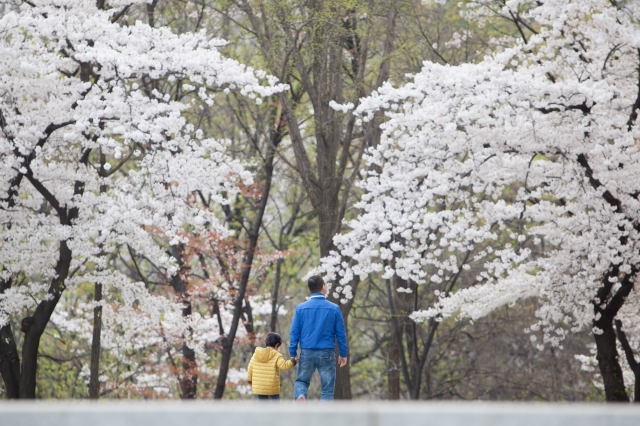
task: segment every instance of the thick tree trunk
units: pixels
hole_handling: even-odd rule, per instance
[[[340,400],[351,400],[352,398],[350,375],[350,361],[343,367],[337,367],[335,389],[334,394],[334,398]],[[341,310],[347,334],[347,340],[349,341],[348,317],[353,305],[355,298],[348,300],[347,303],[341,303],[339,299],[334,297],[330,290],[327,299],[334,303],[338,304]],[[360,281],[356,278],[351,284],[353,294],[355,295]],[[349,358],[353,357],[350,345],[349,346]],[[338,348],[336,348],[336,354],[338,354]]]
[[[20,361],[10,324],[7,324],[0,328],[0,370],[5,386],[7,399],[19,399]]]
[[[614,320],[617,338],[621,345],[629,365],[634,374],[634,383],[635,387],[634,392],[634,403],[640,403],[640,365],[635,358],[635,355],[630,343],[628,340],[626,335],[622,328],[622,321],[618,319]]]
[[[350,363],[348,363],[343,367],[337,367],[335,387],[334,398],[338,400],[351,400],[352,398],[351,386],[350,377]]]
[[[10,325],[8,324],[0,328],[0,338],[2,341],[0,344],[0,370],[5,386],[7,399],[19,399],[19,393],[20,367],[20,361]]]
[[[616,335],[611,319],[603,317],[593,324],[603,332],[600,334],[594,334],[596,344],[598,365],[604,384],[606,401],[610,402],[629,402],[629,398],[626,391],[621,368],[619,361],[619,357],[616,345]]]
[[[619,320],[614,320],[617,314],[634,287],[635,277],[637,273],[636,267],[632,265],[630,273],[626,274],[620,282],[620,286],[611,295],[613,288],[613,277],[617,277],[620,272],[618,265],[613,265],[607,274],[603,277],[602,286],[598,291],[594,300],[594,309],[597,319],[593,320],[594,329],[599,330],[594,335],[596,346],[596,355],[605,390],[605,397],[608,402],[628,402],[629,398],[626,391],[617,349],[617,339],[621,342],[630,361],[632,369],[635,362],[633,355],[629,356],[630,349]],[[614,328],[614,322],[617,326],[620,336]],[[607,305],[602,306],[605,300]]]
[[[101,344],[102,312],[102,305],[98,305],[94,307],[94,313],[93,330],[91,351],[90,370],[89,397],[91,399],[99,399],[100,393],[100,386],[99,379]],[[94,302],[101,302],[102,298],[102,283],[95,283]]]
[[[58,276],[51,283],[48,292],[49,297],[39,303],[32,317],[22,319],[22,330],[25,334],[22,350],[22,360],[19,395],[20,399],[35,399],[36,395],[36,386],[38,359],[38,352],[40,339],[61,296],[64,289],[64,282],[68,276],[69,268],[72,258],[72,253],[68,246],[66,241],[60,241],[59,258],[55,270]]]
[[[19,399],[20,361],[11,325],[8,321],[4,326],[0,327],[0,373],[3,379],[6,391],[6,395],[7,399]],[[0,295],[11,287],[12,282],[10,278],[9,280],[0,280]]]
[[[347,364],[343,367],[336,366],[336,378],[334,394],[334,398],[340,400],[351,400],[352,398],[351,386],[350,377],[350,365],[351,365],[348,361]],[[343,314],[345,325],[347,332],[347,340],[349,340],[348,327],[348,314],[345,315],[343,310]],[[336,348],[336,354],[339,355],[339,348]],[[336,356],[337,361],[338,356]]]

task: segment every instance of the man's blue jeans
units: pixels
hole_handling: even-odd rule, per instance
[[[334,349],[301,349],[296,380],[294,387],[295,399],[301,396],[307,397],[307,393],[311,378],[315,370],[318,370],[322,386],[321,395],[320,400],[333,400],[336,374],[336,362]]]

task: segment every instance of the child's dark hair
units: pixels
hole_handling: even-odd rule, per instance
[[[280,335],[276,333],[271,332],[270,334],[269,332],[265,339],[265,345],[268,347],[275,347],[282,344],[282,339]]]

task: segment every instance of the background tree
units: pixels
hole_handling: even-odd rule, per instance
[[[36,6],[27,4],[1,17],[6,34],[3,40],[3,74],[12,77],[3,80],[0,116],[4,160],[3,237],[6,243],[1,253],[3,269],[2,372],[9,397],[35,398],[39,341],[64,290],[82,278],[115,285],[123,284],[116,269],[104,271],[105,252],[113,251],[120,239],[129,240],[133,246],[175,274],[175,264],[152,244],[144,227],[153,223],[164,228],[174,246],[180,241],[176,233],[186,223],[197,228],[204,222],[217,225],[216,217],[200,210],[191,210],[183,198],[197,189],[215,197],[223,188],[231,189],[244,172],[238,163],[225,158],[217,141],[189,135],[194,126],[188,126],[181,114],[186,105],[172,100],[157,84],[145,93],[145,81],[180,79],[205,101],[210,101],[213,87],[231,83],[244,86],[243,93],[255,92],[269,95],[281,87],[260,86],[255,75],[236,62],[222,58],[216,48],[204,35],[176,34],[142,25],[123,27],[111,19],[120,9],[98,10],[93,2],[66,4],[44,2]],[[20,322],[24,335],[20,360],[8,317],[33,309],[32,313]],[[166,45],[165,57],[149,47],[159,43]],[[106,194],[100,190],[106,184],[111,189]],[[199,93],[193,84],[202,85]]]
[[[397,90],[386,86],[359,108],[371,120],[376,107],[389,108],[384,143],[371,156],[383,169],[367,181],[369,194],[364,199],[365,213],[352,225],[357,231],[374,229],[364,246],[359,239],[346,237],[342,255],[358,256],[358,266],[346,269],[331,258],[325,262],[338,266],[344,284],[351,274],[368,274],[381,264],[370,265],[372,257],[393,258],[391,253],[372,251],[370,245],[389,241],[395,234],[390,250],[411,253],[411,259],[394,268],[387,267],[383,276],[407,277],[419,282],[428,275],[422,269],[433,260],[420,256],[429,239],[420,214],[414,220],[415,209],[403,208],[393,229],[370,221],[377,198],[390,191],[387,203],[415,205],[415,192],[434,191],[421,202],[437,202],[439,196],[456,200],[462,190],[472,189],[465,197],[481,215],[464,226],[467,245],[487,238],[492,217],[504,231],[508,220],[520,219],[528,223],[512,231],[503,249],[482,252],[483,256],[495,251],[476,278],[482,283],[455,293],[441,292],[436,307],[412,314],[415,321],[457,315],[477,319],[499,307],[532,296],[543,301],[536,314],[539,319],[529,330],[542,332],[543,343],[558,346],[567,333],[564,323],[574,331],[592,329],[607,401],[628,400],[617,350],[620,342],[633,370],[636,362],[623,323],[635,324],[633,287],[636,280],[638,219],[628,212],[638,201],[632,184],[637,167],[638,51],[634,41],[639,28],[634,11],[625,5],[598,1],[574,3],[549,1],[525,6],[527,20],[509,6],[485,2],[473,4],[469,12],[481,17],[488,11],[513,18],[513,23],[530,31],[530,37],[521,29],[522,39],[478,64],[446,67],[428,63],[412,82]],[[540,244],[542,235],[551,246],[542,256],[532,256],[528,241]],[[456,239],[440,238],[439,245],[459,250]],[[467,209],[451,212],[456,221],[470,218]],[[448,270],[446,266],[430,277],[437,280]],[[504,195],[509,187],[517,191],[512,199]],[[404,167],[405,180],[401,184],[398,178]],[[397,185],[409,191],[393,191]],[[560,24],[556,16],[567,16]]]

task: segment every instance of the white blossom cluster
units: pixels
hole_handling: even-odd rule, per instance
[[[126,341],[134,346],[138,334],[173,318],[176,326],[199,330],[197,324],[181,324],[180,305],[165,296],[151,295],[143,283],[136,283],[110,263],[119,249],[131,249],[171,275],[177,273],[177,263],[157,241],[158,234],[172,245],[186,241],[185,232],[229,234],[212,211],[191,202],[195,192],[220,204],[237,191],[239,183],[250,184],[253,179],[240,162],[226,155],[227,142],[209,138],[187,121],[185,111],[213,102],[217,92],[236,90],[256,101],[286,88],[274,78],[220,55],[221,40],[211,40],[204,32],[176,35],[167,28],[153,28],[140,22],[127,26],[111,21],[122,7],[137,1],[109,1],[110,9],[98,11],[95,0],[34,0],[29,2],[0,0],[4,13],[0,18],[0,222],[2,243],[0,247],[0,279],[13,284],[0,295],[0,327],[32,311],[42,301],[61,296],[50,285],[52,279],[64,276],[64,289],[70,290],[84,282],[101,282],[105,288],[105,344],[107,348]],[[71,259],[66,269],[60,267],[66,254],[62,247],[68,247]],[[181,91],[180,100],[174,97],[178,83]],[[118,331],[118,339],[109,333]]]
[[[350,232],[334,237],[338,250],[323,260],[319,270],[338,283],[334,290],[349,299],[351,279],[379,272],[383,278],[398,277],[418,283],[438,283],[471,266],[477,276],[471,285],[454,293],[442,291],[433,307],[413,313],[414,321],[457,315],[478,319],[497,307],[536,295],[542,303],[531,331],[541,330],[544,342],[559,344],[569,325],[573,330],[590,329],[599,314],[593,307],[609,301],[595,299],[597,292],[607,280],[613,285],[610,295],[632,287],[640,267],[640,123],[636,120],[640,106],[638,69],[640,61],[640,2],[546,0],[542,2],[522,0],[505,2],[500,12],[507,16],[511,7],[523,6],[533,34],[475,64],[447,66],[427,62],[411,82],[397,88],[388,83],[360,103],[355,112],[368,122],[376,111],[385,110],[382,142],[368,154],[369,167],[362,184],[365,194],[357,206],[361,214],[348,224]],[[638,294],[632,289],[618,315],[630,335],[638,337]],[[473,2],[478,16],[489,1]],[[544,240],[545,250],[532,251]]]

